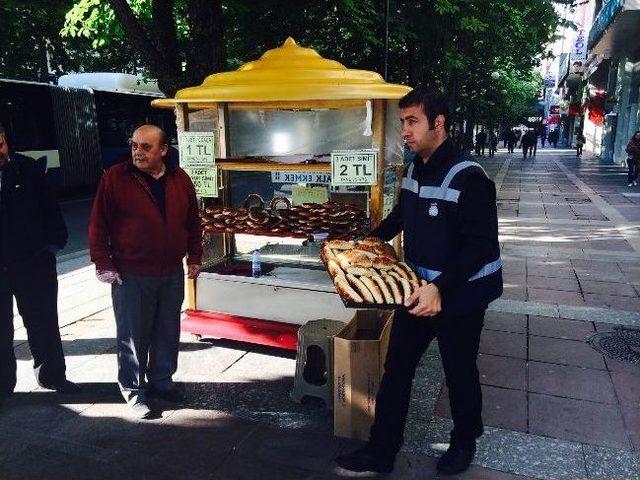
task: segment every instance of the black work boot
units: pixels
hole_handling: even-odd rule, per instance
[[[347,473],[359,473],[363,474],[386,473],[390,473],[393,469],[395,461],[395,455],[382,453],[369,445],[365,446],[351,453],[338,456],[335,461],[338,466]]]
[[[460,473],[468,469],[474,457],[476,450],[476,443],[475,441],[468,443],[451,443],[447,451],[439,458],[437,465],[437,469],[440,474],[451,475]]]

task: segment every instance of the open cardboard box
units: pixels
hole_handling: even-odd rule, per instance
[[[382,310],[358,310],[352,319],[334,338],[334,432],[336,436],[368,440],[370,428],[373,422],[375,411],[375,401],[384,369],[393,312]]]

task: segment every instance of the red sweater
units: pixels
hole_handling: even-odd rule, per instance
[[[146,182],[129,161],[112,167],[102,177],[94,202],[89,225],[89,239],[90,255],[98,270],[112,270],[125,273],[154,276],[170,275],[182,270],[182,259],[187,254],[187,264],[201,264],[202,251],[201,236],[201,227],[194,187],[188,175],[180,167],[166,168],[166,221],[162,216]]]

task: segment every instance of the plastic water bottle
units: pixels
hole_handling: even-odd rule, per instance
[[[260,254],[258,250],[254,250],[252,256],[252,276],[255,277],[260,277],[261,275],[261,261]]]

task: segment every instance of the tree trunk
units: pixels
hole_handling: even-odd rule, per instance
[[[188,2],[190,27],[191,31],[192,43],[190,54],[187,60],[187,79],[191,85],[199,85],[207,75],[226,69],[227,65],[226,51],[224,39],[224,24],[221,0],[192,0]]]
[[[157,79],[160,90],[171,97],[183,82],[180,65],[175,57],[171,59],[171,52],[175,52],[175,21],[172,10],[173,1],[169,0],[153,0],[152,12],[159,15],[165,15],[169,18],[153,20],[154,28],[154,35],[153,40],[148,36],[140,22],[126,0],[108,0],[116,16],[129,36],[133,45],[148,65],[151,75]],[[169,49],[168,57],[162,49]],[[169,31],[163,30],[170,24]],[[158,37],[164,37],[161,41]],[[172,39],[174,44],[170,45]]]

